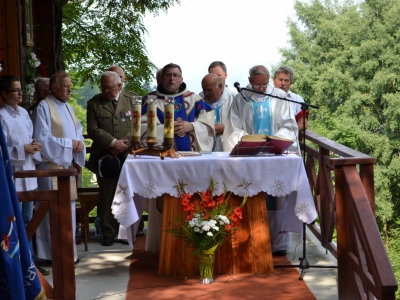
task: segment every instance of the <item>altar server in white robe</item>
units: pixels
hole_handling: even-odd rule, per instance
[[[296,133],[298,132],[297,123],[291,110],[289,102],[261,94],[249,91],[242,91],[243,96],[240,94],[236,95],[232,104],[223,136],[222,141],[224,151],[230,151],[236,145],[243,135],[254,134],[264,134],[278,136],[296,141],[291,148],[299,152]],[[284,231],[286,220],[287,197],[267,197],[268,208],[268,220],[270,231],[272,251],[277,255],[285,255],[287,249],[291,249],[291,236]],[[279,89],[272,87],[269,83],[270,74],[267,68],[261,65],[256,65],[249,70],[249,84],[247,88],[256,91],[284,98],[286,97],[286,93]],[[271,210],[272,206],[279,206],[279,210]]]
[[[67,103],[70,99],[72,91],[71,88],[71,80],[68,74],[64,72],[60,72],[51,76],[49,84],[51,92],[44,100],[40,102],[34,112],[34,138],[42,144],[42,162],[36,166],[38,170],[65,168],[76,168],[79,174],[85,162],[86,149],[82,132],[82,126],[76,117],[73,108]],[[39,258],[51,260],[51,249],[49,216],[47,214],[38,228],[36,235],[36,240],[38,255]],[[56,178],[38,178],[38,190],[51,190],[55,188]],[[78,197],[71,191],[71,204],[73,232],[73,242],[75,239],[76,223],[75,216],[75,201]],[[74,258],[75,263],[79,262],[76,249],[74,241]],[[71,187],[73,187],[75,177],[71,177]]]
[[[225,128],[225,124],[227,123],[228,113],[234,97],[227,87],[223,83],[221,77],[215,74],[211,73],[203,77],[202,84],[203,92],[200,93],[200,95],[209,106],[214,110],[215,130],[215,137],[216,143],[213,149],[214,152],[223,151],[222,147],[221,138]]]
[[[9,75],[0,76],[0,92],[3,103],[0,109],[0,118],[7,145],[13,171],[26,170],[35,170],[35,160],[41,161],[40,150],[41,145],[36,140],[32,139],[33,129],[32,123],[28,113],[25,109],[21,107],[23,92],[21,88],[21,82],[17,77]],[[14,178],[16,191],[29,191],[37,189],[37,178]],[[24,225],[27,226],[33,215],[33,202],[23,202],[20,203]],[[32,245],[30,245],[32,253],[33,251]]]

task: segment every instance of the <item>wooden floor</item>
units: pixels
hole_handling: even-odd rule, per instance
[[[127,289],[126,300],[139,299],[245,299],[316,299],[304,281],[299,280],[299,273],[296,268],[276,268],[271,274],[263,276],[255,276],[251,274],[229,275],[219,275],[214,277],[215,282],[208,285],[198,284],[199,276],[183,277],[158,277],[158,255],[151,252],[144,251],[145,237],[141,237],[137,239],[131,258],[130,269],[130,277]],[[274,265],[290,264],[286,257],[274,257]]]

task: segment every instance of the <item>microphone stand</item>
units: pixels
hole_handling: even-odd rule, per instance
[[[243,90],[249,91],[260,94],[286,101],[295,103],[301,105],[301,109],[303,114],[302,117],[303,117],[302,142],[300,143],[302,147],[303,155],[303,161],[304,167],[306,166],[305,135],[306,128],[305,124],[306,112],[309,107],[319,109],[319,106],[308,104],[310,103],[301,102],[284,98],[270,94],[265,93],[245,88],[240,88],[241,92]],[[303,280],[305,274],[305,270],[311,267],[318,268],[337,268],[337,266],[310,266],[310,265],[306,257],[306,224],[307,223],[303,222],[303,257],[299,257],[300,263],[297,265],[292,265],[288,266],[282,265],[274,265],[274,268],[297,267],[302,270],[300,275],[299,280]],[[243,95],[241,96],[248,102]]]

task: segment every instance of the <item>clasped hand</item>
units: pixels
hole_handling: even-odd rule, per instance
[[[78,153],[82,152],[84,148],[84,146],[82,142],[83,141],[77,140],[72,140],[73,152]]]
[[[40,149],[42,145],[34,139],[33,139],[31,144],[28,144],[24,145],[24,151],[30,154],[34,154],[39,151],[40,153],[41,149]]]
[[[190,122],[179,120],[174,122],[174,133],[180,137],[184,137],[186,133],[192,131],[194,128],[192,123]]]
[[[128,140],[116,140],[113,146],[113,147],[110,148],[110,152],[111,154],[116,155],[120,154],[122,152],[126,151],[128,148]]]

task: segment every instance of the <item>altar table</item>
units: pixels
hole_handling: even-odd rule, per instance
[[[229,191],[234,192],[237,204],[245,194],[249,196],[245,221],[245,228],[253,240],[243,239],[242,243],[251,244],[257,239],[262,241],[253,248],[246,249],[255,253],[251,260],[258,254],[265,253],[266,260],[261,268],[253,267],[249,269],[254,273],[263,274],[270,272],[272,262],[269,241],[269,234],[265,204],[263,200],[264,192],[277,197],[288,195],[288,205],[285,230],[302,234],[302,224],[314,221],[317,215],[304,167],[302,158],[296,155],[232,157],[226,152],[215,152],[198,156],[182,157],[178,159],[166,158],[162,161],[159,157],[143,156],[134,157],[130,155],[125,162],[121,172],[112,207],[112,212],[121,225],[126,227],[128,232],[128,241],[133,247],[133,240],[144,206],[145,198],[154,199],[165,194],[169,195],[164,203],[164,213],[163,226],[167,226],[170,218],[179,210],[179,202],[169,198],[177,197],[177,193],[174,187],[180,179],[187,184],[184,189],[191,194],[207,190],[210,182],[210,176],[214,177],[216,194],[222,194],[224,189],[224,182]],[[173,241],[173,237],[164,230],[162,234],[162,243],[160,253],[160,264],[159,275],[170,276],[192,273],[188,268],[181,272],[182,266],[171,266],[171,259],[182,254]],[[226,272],[228,267],[232,272],[232,266],[226,266],[220,273]],[[232,244],[232,249],[244,246]],[[253,266],[261,261],[252,261]],[[176,251],[170,250],[172,244]]]

